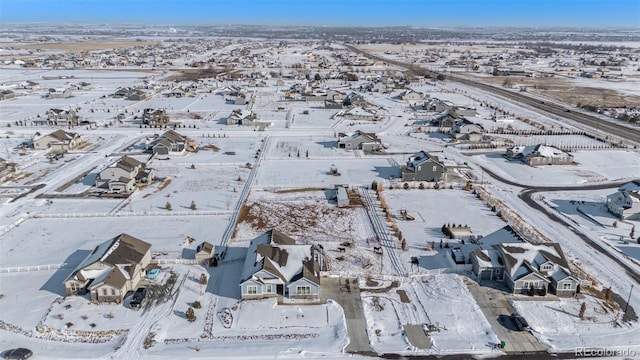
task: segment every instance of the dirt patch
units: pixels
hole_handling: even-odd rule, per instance
[[[199,146],[196,151],[202,150],[204,151],[211,150],[215,152],[217,152],[221,149],[217,146],[212,144],[205,144],[207,145]]]
[[[360,288],[360,291],[363,292],[382,293],[385,293],[395,288],[399,288],[399,282],[397,281],[393,281],[389,286],[382,288]]]
[[[202,79],[211,78],[215,77],[223,71],[211,68],[198,68],[194,69],[187,69],[181,70],[178,74],[170,75],[162,80],[169,81],[196,81]]]
[[[402,303],[409,303],[410,301],[410,300],[407,295],[405,291],[398,289],[400,290],[396,290],[396,292],[399,296]]]
[[[163,190],[170,185],[172,180],[170,179],[165,179],[161,185],[159,186],[157,190],[152,193],[146,194],[142,197],[145,198],[146,198]]]
[[[600,108],[636,107],[640,101],[640,97],[626,94],[612,89],[582,86],[576,84],[572,79],[564,78],[535,78],[508,76],[496,76],[492,77],[483,77],[478,79],[501,87],[506,81],[516,87],[526,87],[527,91],[575,106],[579,103],[582,105],[591,105]]]
[[[379,286],[379,282],[375,281],[370,278],[367,278],[366,281],[366,285],[370,287],[375,287]]]
[[[259,201],[242,208],[238,216],[238,225],[245,223],[258,232],[276,228],[295,238],[311,239],[338,242],[350,240],[356,227],[354,210],[347,208],[338,208],[325,202],[309,200],[310,201],[293,202]]]

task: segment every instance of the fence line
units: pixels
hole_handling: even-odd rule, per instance
[[[178,264],[195,265],[199,263],[194,259],[153,259],[149,262],[160,265],[169,264]]]
[[[0,273],[24,272],[41,271],[52,270],[57,269],[64,268],[68,267],[68,263],[63,263],[59,264],[36,265],[30,266],[24,266],[6,267],[0,268]]]
[[[234,211],[226,210],[204,211],[199,210],[189,211],[170,211],[155,211],[133,212],[103,213],[73,213],[51,214],[34,214],[30,216],[33,218],[81,218],[104,217],[116,217],[139,216],[191,216],[198,215],[202,216],[221,215],[227,215],[232,213]]]

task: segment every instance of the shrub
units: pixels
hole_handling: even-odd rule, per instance
[[[528,295],[530,296],[534,296],[535,294],[535,289],[533,285],[531,285],[528,290]]]
[[[192,305],[194,309],[199,309],[201,308],[201,304],[200,301],[194,301]]]
[[[544,286],[541,288],[540,295],[542,296],[546,296],[547,294],[547,290],[546,286]]]
[[[373,190],[377,190],[378,186],[377,182],[375,181],[374,180],[371,184],[371,189]]]
[[[202,273],[200,276],[199,280],[202,285],[205,285],[206,284],[208,279],[207,278],[206,274]]]
[[[425,187],[424,183],[420,183],[418,187],[420,187],[418,188],[422,190],[426,188]]]
[[[169,211],[171,211],[172,210],[172,206],[170,202],[167,202],[165,206],[165,209]]]
[[[190,206],[191,210],[196,210],[197,208],[196,203],[193,201],[192,201]]]
[[[90,326],[91,328],[95,328],[97,325],[95,323],[91,323]]]
[[[406,181],[403,185],[403,187],[406,191],[407,190],[409,189],[409,185]]]
[[[191,307],[189,307],[186,312],[185,315],[186,315],[186,319],[190,322],[194,322],[196,319],[195,313],[193,308]]]
[[[194,169],[196,168],[194,164],[191,164],[191,167],[189,168]]]
[[[72,322],[68,322],[65,324],[67,329],[68,328],[69,328],[73,326],[73,323]]]
[[[616,222],[615,220],[612,225],[614,228],[617,228],[618,224],[617,220]]]

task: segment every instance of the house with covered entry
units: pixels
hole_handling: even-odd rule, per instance
[[[138,184],[150,183],[154,178],[154,170],[146,167],[146,164],[128,156],[127,155],[114,162],[104,169],[100,171],[96,179],[96,187],[108,189],[111,193],[129,193],[133,192]]]
[[[63,152],[75,149],[75,148],[84,143],[84,139],[82,135],[78,133],[72,133],[60,129],[33,140],[34,150],[44,150],[56,152]]]
[[[157,109],[147,108],[143,110],[142,119],[142,124],[153,126],[160,125],[160,126],[169,124],[170,118],[166,113],[166,109]]]
[[[322,256],[318,248],[308,244],[296,244],[295,240],[279,231],[274,229],[264,233],[251,241],[248,250],[241,276],[240,286],[242,299],[260,299],[273,297],[293,299],[303,299],[314,300],[319,298],[321,262]]]
[[[573,163],[573,156],[566,152],[552,146],[541,144],[526,146],[515,146],[507,149],[505,156],[509,159],[520,160],[524,163],[530,166],[547,165],[565,165]]]
[[[67,125],[76,126],[79,124],[79,118],[76,113],[74,109],[63,109],[51,108],[46,113],[48,124],[52,126],[69,126]]]
[[[382,150],[383,146],[381,140],[377,137],[375,133],[368,133],[358,130],[353,133],[349,134],[339,133],[338,148],[342,149],[351,150],[376,151]]]
[[[249,126],[254,125],[255,121],[257,121],[257,116],[250,110],[235,109],[231,113],[227,118],[227,125],[240,125]]]
[[[636,180],[623,185],[614,193],[607,196],[606,204],[608,211],[622,220],[640,220],[640,180]]]
[[[574,296],[578,292],[580,280],[572,274],[568,262],[559,244],[555,243],[533,244],[526,242],[517,242],[515,243],[505,243],[497,244],[487,249],[478,249],[470,252],[470,259],[472,266],[472,271],[476,276],[478,281],[495,281],[504,282],[513,294],[529,294],[532,290],[535,295],[548,292],[562,297]]]
[[[173,130],[168,130],[160,135],[155,135],[150,139],[145,142],[145,146],[146,150],[158,155],[183,155],[189,151],[195,151],[197,148],[197,143],[189,137],[180,134]]]
[[[408,158],[406,165],[401,168],[402,176],[402,181],[440,181],[445,173],[445,166],[443,162],[441,162],[437,156],[431,155],[423,151],[419,151]]]
[[[130,235],[123,233],[113,238],[103,242],[95,247],[91,253],[82,261],[64,281],[66,296],[78,295],[82,296],[90,293],[91,300],[98,303],[105,302],[121,302],[128,291],[136,289],[140,281],[144,277],[145,271],[151,260],[151,244]]]

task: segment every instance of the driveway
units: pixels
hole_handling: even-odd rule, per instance
[[[539,342],[530,332],[524,331],[518,331],[509,317],[515,311],[507,301],[507,294],[500,290],[478,285],[477,283],[471,280],[465,279],[465,283],[498,337],[501,341],[505,341],[507,346],[502,350],[509,354],[519,354],[528,353],[547,352],[547,347]]]
[[[322,277],[321,281],[320,294],[321,301],[325,302],[329,299],[336,301],[344,310],[348,334],[350,340],[345,350],[347,353],[356,353],[373,356],[378,356],[369,345],[369,339],[367,333],[367,327],[362,306],[359,290],[356,279],[352,279],[329,277]]]

